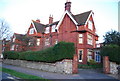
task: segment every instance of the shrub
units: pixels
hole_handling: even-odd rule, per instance
[[[12,60],[18,59],[19,55],[19,53],[15,51],[7,51],[3,53],[4,59],[7,59],[5,58],[10,59],[14,59]]]
[[[96,63],[96,61],[95,61],[92,59],[88,61],[88,65],[95,65]]]
[[[65,59],[73,59],[73,56],[75,52],[74,43],[60,42],[53,47],[48,48],[41,51],[31,51],[23,52],[19,54],[19,59],[23,60],[32,61],[49,62],[47,63],[52,62],[54,62],[59,61]]]
[[[120,64],[120,47],[116,45],[108,45],[101,48],[101,55],[104,56],[109,56],[110,61],[115,62],[119,64]]]

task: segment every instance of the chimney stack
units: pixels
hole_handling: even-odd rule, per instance
[[[49,24],[53,23],[53,15],[50,15],[49,18]]]
[[[40,19],[37,19],[36,22],[40,23]]]
[[[65,12],[66,10],[70,12],[71,12],[71,4],[70,0],[67,0],[65,4]]]

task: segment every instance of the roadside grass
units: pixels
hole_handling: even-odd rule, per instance
[[[34,81],[32,80],[36,81],[34,80],[39,80],[42,81],[40,80],[44,81],[48,81],[50,80],[46,79],[36,76],[23,73],[15,71],[15,70],[8,69],[6,68],[0,67],[0,71],[10,74],[21,79],[31,80]]]

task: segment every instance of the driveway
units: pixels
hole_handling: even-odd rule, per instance
[[[77,80],[88,81],[86,80],[91,81],[89,80],[94,81],[100,81],[98,80],[102,81],[100,80],[107,81],[120,81],[116,79],[112,77],[111,77],[99,72],[97,72],[93,70],[83,69],[79,69],[79,73],[77,74],[71,74],[71,75],[56,73],[52,73],[38,70],[30,69],[22,67],[14,66],[12,65],[2,64],[2,68],[3,67],[15,70],[19,72],[23,72],[24,73],[33,75],[41,77],[48,79],[55,79],[53,80],[57,79],[55,80],[60,79],[64,80],[63,79],[65,80],[70,79],[68,80],[72,79],[70,80]]]

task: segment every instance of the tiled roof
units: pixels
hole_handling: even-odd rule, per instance
[[[21,34],[14,33],[14,35],[16,38],[17,39],[21,41],[22,41],[22,40],[25,35]]]
[[[43,33],[45,30],[46,25],[39,23],[35,21],[33,21],[35,27],[38,33]]]
[[[75,19],[79,26],[80,25],[84,25],[87,20],[89,16],[92,11],[87,11],[89,12],[85,12],[80,14],[74,15],[72,15],[74,19]]]
[[[45,27],[52,26],[53,25],[57,25],[59,21],[54,22],[51,24],[44,25],[44,24],[39,23],[35,21],[33,21],[35,27],[38,33],[44,33],[45,31]]]

